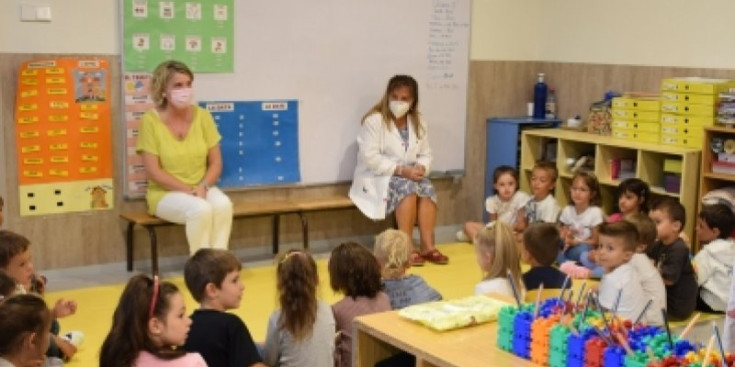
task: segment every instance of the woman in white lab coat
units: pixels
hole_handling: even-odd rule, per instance
[[[395,212],[398,228],[410,236],[417,220],[420,236],[420,250],[412,252],[411,261],[414,266],[423,265],[425,260],[438,264],[448,264],[448,258],[436,249],[434,241],[434,230],[436,218],[436,193],[433,185],[427,177],[432,159],[426,126],[418,110],[418,84],[413,77],[406,75],[396,75],[390,79],[384,96],[363,118],[361,130],[357,138],[359,150],[350,196],[358,208],[371,219],[378,220],[384,219],[386,215]]]

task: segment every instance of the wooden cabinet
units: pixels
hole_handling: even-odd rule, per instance
[[[678,199],[686,209],[686,222],[684,231],[693,239],[696,214],[698,210],[698,189],[701,151],[697,149],[631,141],[581,132],[558,129],[526,130],[522,135],[520,182],[522,191],[530,193],[530,180],[531,170],[537,160],[555,161],[559,174],[555,190],[555,197],[561,208],[571,203],[569,195],[573,174],[567,164],[568,159],[576,159],[583,155],[594,156],[594,172],[600,183],[603,212],[609,214],[617,211],[617,187],[621,180],[613,178],[611,165],[614,159],[629,159],[636,163],[635,176],[647,182],[654,196],[670,196]],[[664,160],[680,160],[682,168],[680,188],[678,192],[669,192],[663,189]]]
[[[720,188],[730,186],[735,186],[735,174],[720,173],[713,170],[713,163],[718,161],[717,154],[712,151],[711,144],[713,138],[718,138],[724,140],[731,139],[735,140],[735,127],[717,126],[704,127],[703,147],[702,156],[700,191],[700,198],[710,191]],[[699,204],[701,210],[701,200]]]

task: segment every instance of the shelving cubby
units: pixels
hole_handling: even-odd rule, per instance
[[[634,160],[636,164],[636,176],[648,183],[654,196],[668,196],[677,198],[683,205],[687,211],[686,223],[684,231],[693,239],[695,218],[698,208],[698,192],[696,188],[699,182],[700,149],[670,146],[626,140],[580,132],[558,129],[524,130],[521,141],[521,153],[520,188],[530,194],[530,182],[531,170],[536,161],[552,156],[555,160],[559,175],[554,195],[561,207],[570,204],[569,195],[572,173],[567,164],[568,157],[576,159],[585,154],[594,153],[594,172],[600,183],[603,210],[609,214],[617,210],[617,190],[620,180],[612,178],[611,161],[616,158]],[[666,192],[663,187],[663,168],[665,159],[676,159],[682,161],[681,183],[679,192]],[[551,154],[547,151],[556,149],[556,154]],[[735,139],[735,128],[732,135]]]

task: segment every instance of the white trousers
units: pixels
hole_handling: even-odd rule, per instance
[[[155,215],[170,222],[181,224],[185,224],[187,239],[191,255],[201,248],[210,248],[227,249],[232,225],[233,213],[233,205],[230,199],[219,188],[212,187],[207,191],[206,199],[182,192],[169,192],[158,203]]]

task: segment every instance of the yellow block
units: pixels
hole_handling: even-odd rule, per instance
[[[624,129],[613,127],[612,132],[612,136],[615,138],[641,142],[655,143],[659,143],[659,135],[658,131],[654,132],[643,132],[631,129]]]
[[[682,160],[680,159],[664,159],[664,166],[663,171],[665,172],[678,173],[682,173]]]
[[[666,78],[662,80],[661,89],[663,91],[667,91],[684,92],[700,94],[718,94],[731,88],[735,87],[735,81],[727,79],[718,79],[694,77],[684,77],[682,78]]]
[[[703,141],[701,137],[682,137],[681,135],[661,134],[661,144],[678,146],[692,148],[701,148]]]
[[[637,98],[629,97],[617,97],[612,99],[612,109],[630,109],[640,111],[659,111],[660,107],[660,100],[657,98],[649,98],[641,97]]]
[[[642,111],[622,109],[612,109],[612,116],[614,119],[643,121],[658,122],[660,118],[660,111]]]

